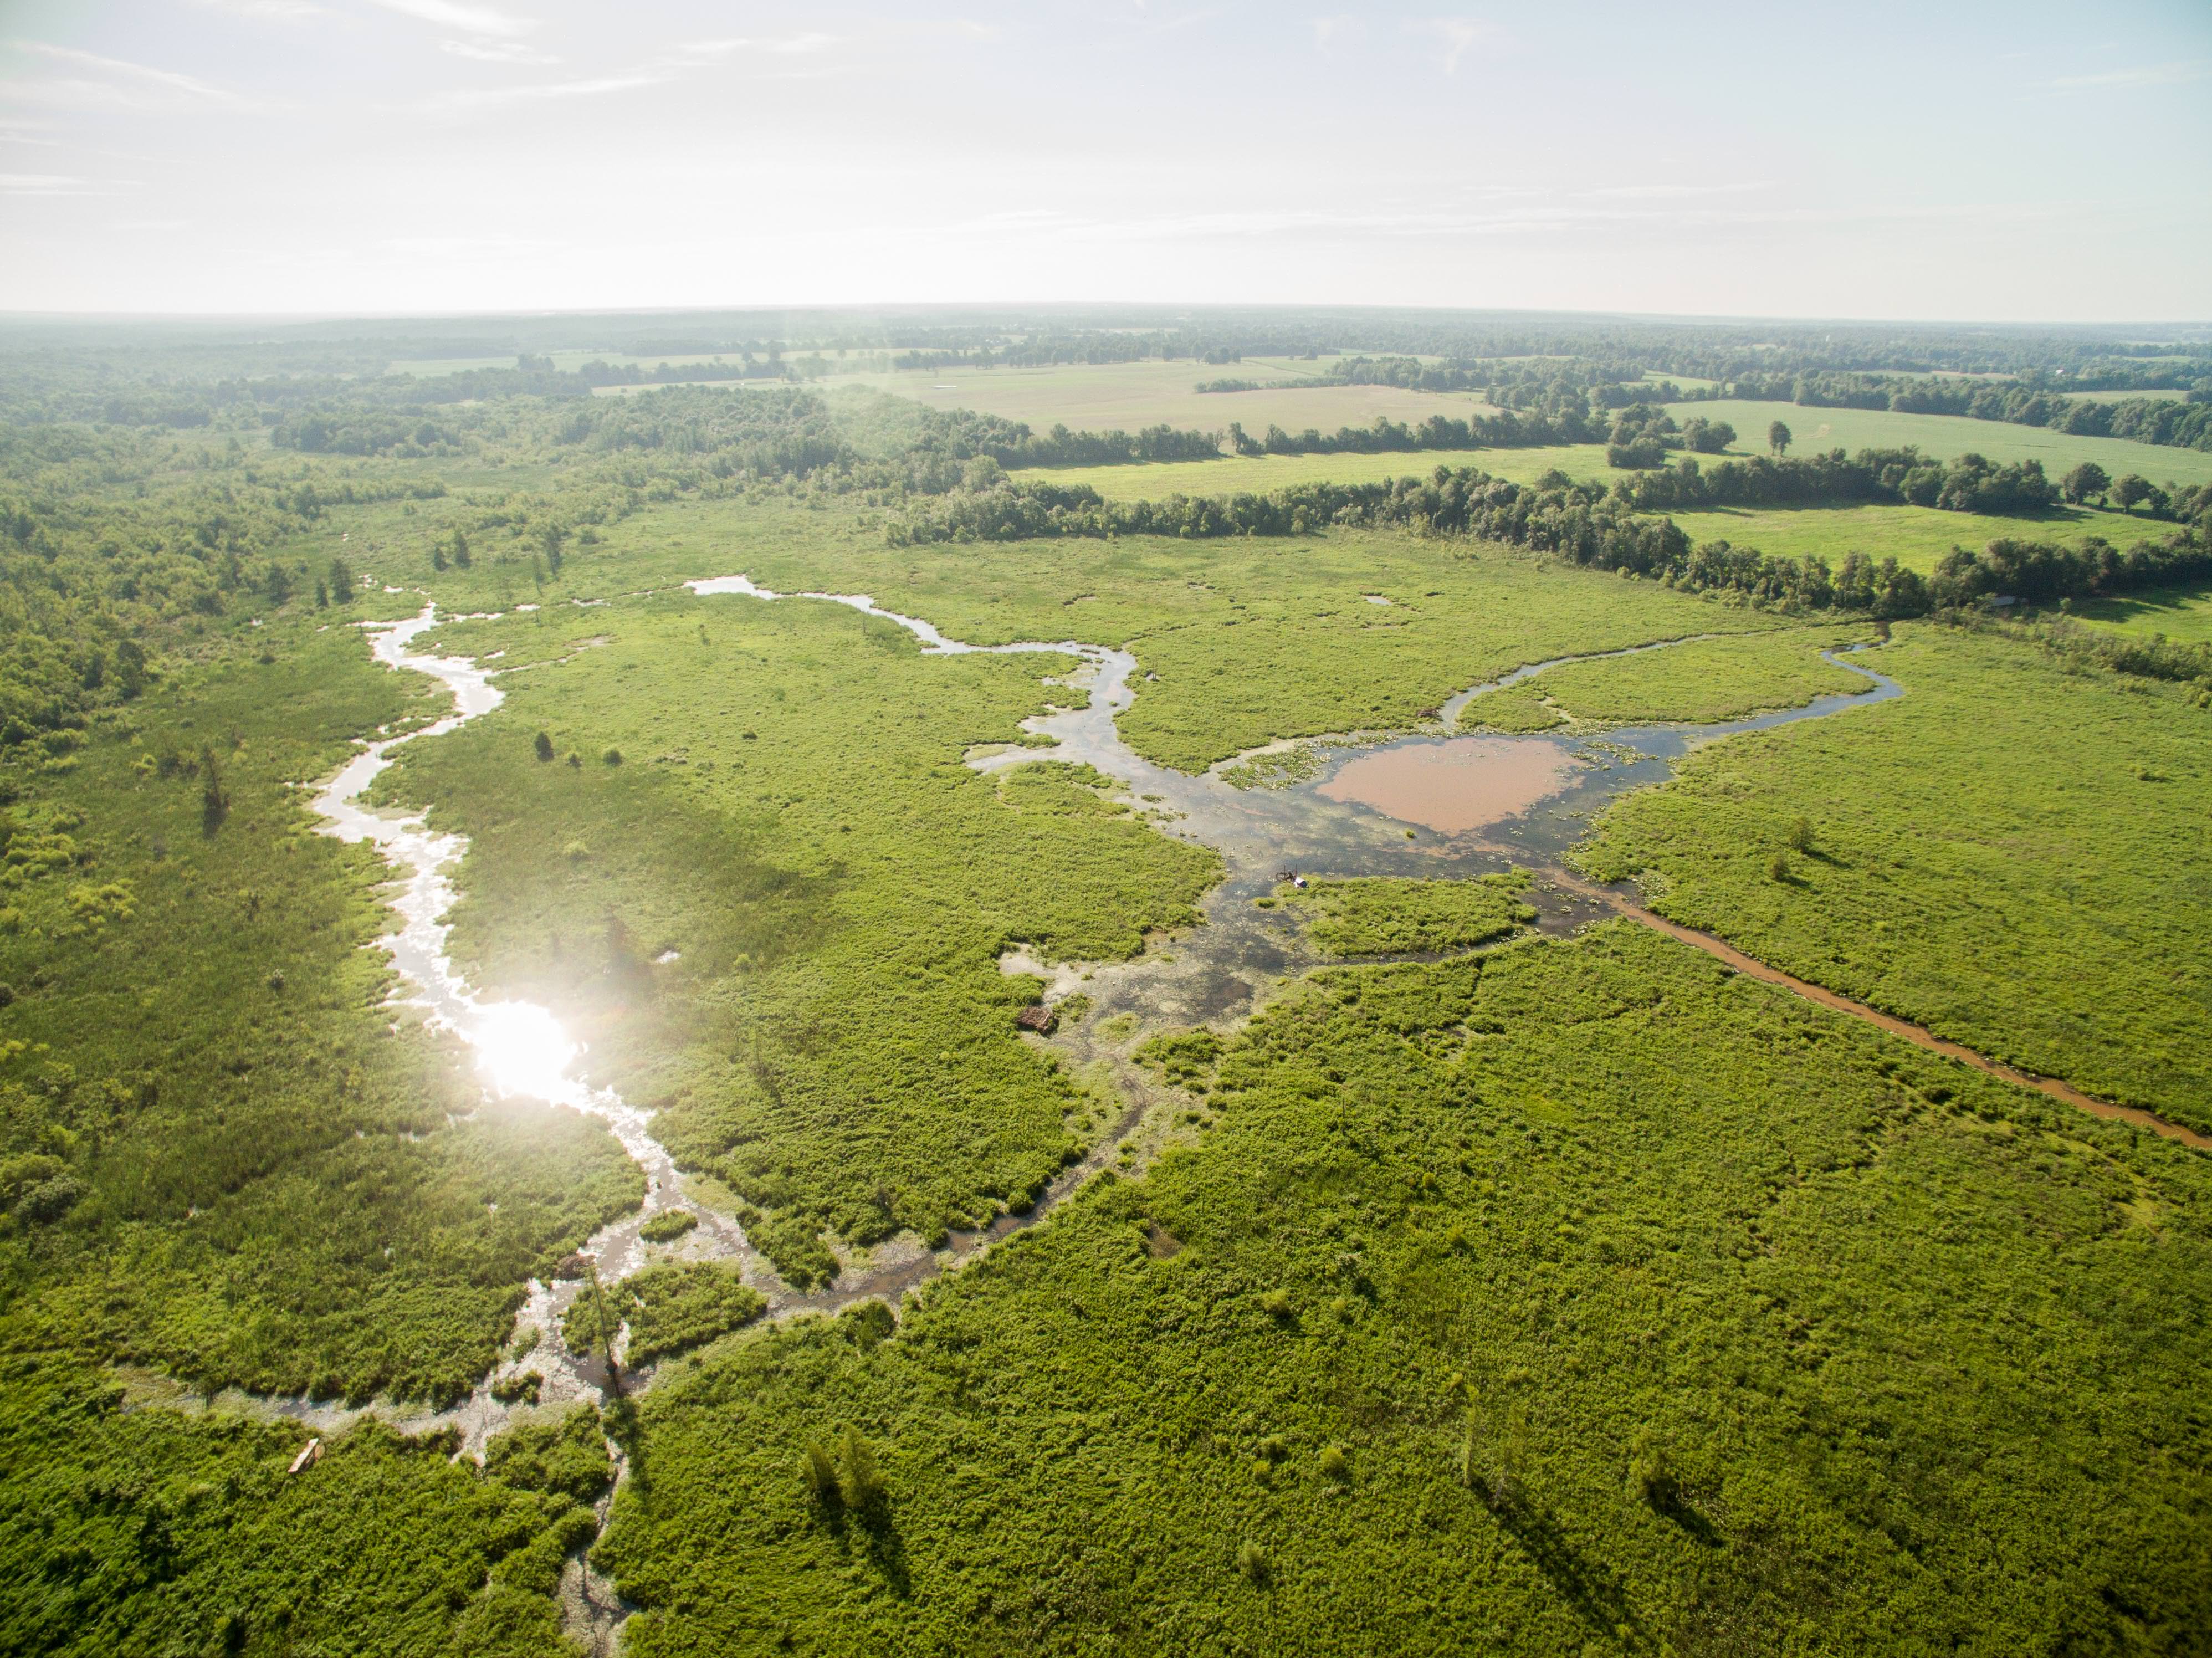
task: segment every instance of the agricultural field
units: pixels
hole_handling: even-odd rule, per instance
[[[2212,452],[1956,416],[1829,408],[1731,399],[1667,405],[1678,421],[1699,416],[1731,424],[1739,434],[1738,452],[1763,452],[1768,425],[1778,419],[1791,428],[1793,454],[1835,448],[1917,446],[1929,457],[1948,462],[1962,453],[1978,452],[1998,465],[2036,459],[2054,480],[2079,463],[2094,460],[2115,477],[2134,472],[2160,486],[2212,484]]]
[[[1559,470],[1578,480],[1607,477],[1605,445],[1592,444],[1536,447],[1228,458],[1220,461],[1170,462],[1144,465],[1034,470],[1024,476],[1091,487],[1109,501],[1157,500],[1176,494],[1213,495],[1242,492],[1261,493],[1311,483],[1358,483],[1430,475],[1438,467],[1472,467],[1520,483],[1534,483],[1549,471]]]
[[[2089,625],[2139,637],[2154,636],[2195,645],[2212,645],[2212,592],[2202,588],[2148,591],[2123,597],[2074,602],[2071,612]]]
[[[1060,422],[1073,429],[1132,430],[1162,423],[1181,429],[1223,430],[1234,421],[1257,436],[1272,422],[1293,431],[1370,425],[1379,416],[1414,423],[1438,413],[1462,418],[1488,407],[1474,394],[1428,392],[1384,386],[1319,384],[1303,374],[1259,362],[1212,365],[1182,359],[1048,367],[961,367],[927,373],[832,376],[825,384],[862,386],[908,397],[939,409],[971,409],[1027,422],[1040,432]],[[1261,391],[1199,394],[1198,384],[1224,378],[1280,381]]]
[[[2034,515],[1995,516],[1904,505],[1850,504],[1807,507],[1731,507],[1666,513],[1696,543],[1723,540],[1777,556],[1824,558],[1833,567],[1855,550],[1876,559],[1895,557],[1901,565],[1927,574],[1954,545],[1978,548],[1998,537],[2075,545],[2099,537],[2118,547],[2163,540],[2172,533],[2173,525],[2115,509],[2063,508]]]

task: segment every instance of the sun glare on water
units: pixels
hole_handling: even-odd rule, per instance
[[[565,1074],[580,1050],[547,1010],[527,1003],[496,1003],[478,1006],[468,1037],[477,1051],[479,1069],[493,1090],[501,1096],[522,1096],[555,1101],[574,1090],[575,1084]]]

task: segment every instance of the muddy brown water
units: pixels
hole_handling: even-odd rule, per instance
[[[1393,749],[1354,757],[1340,767],[1317,792],[1328,799],[1365,806],[1393,818],[1451,836],[1518,816],[1559,792],[1576,768],[1571,756],[1554,750],[1513,743],[1510,738],[1475,737],[1434,745]]]
[[[1558,937],[1621,914],[1717,955],[1747,973],[2069,1103],[2201,1146],[2205,1137],[1995,1063],[1901,1021],[1754,963],[1721,941],[1654,916],[1626,893],[1581,882],[1559,866],[1594,814],[1627,791],[1663,780],[1683,754],[1717,738],[1875,706],[1904,694],[1893,680],[1830,652],[1869,680],[1866,690],[1720,725],[1635,726],[1591,736],[1454,737],[1450,730],[1471,699],[1557,664],[1537,663],[1452,697],[1431,732],[1316,739],[1306,778],[1279,787],[1235,787],[1233,760],[1195,776],[1152,765],[1122,742],[1116,720],[1134,702],[1137,659],[1127,651],[1073,641],[979,647],[946,639],[930,623],[884,610],[865,595],[775,594],[739,576],[686,583],[698,595],[838,603],[893,621],[917,636],[927,656],[1029,653],[1066,657],[1071,706],[1024,722],[1054,746],[979,752],[969,763],[985,773],[1045,757],[1094,766],[1163,831],[1212,847],[1223,859],[1224,877],[1202,900],[1203,923],[1126,963],[1046,963],[1012,950],[1001,967],[1044,979],[1052,1002],[1081,991],[1092,1005],[1049,1042],[1120,1102],[1088,1155],[1059,1177],[1030,1209],[931,1248],[910,1236],[851,1257],[825,1291],[796,1292],[750,1245],[738,1222],[690,1193],[645,1113],[582,1074],[586,1057],[547,1008],[483,999],[461,978],[445,947],[462,836],[431,834],[420,817],[367,809],[360,798],[400,744],[443,733],[495,708],[501,698],[486,664],[413,653],[409,641],[438,620],[433,605],[407,621],[369,629],[378,660],[439,678],[455,694],[455,713],[434,725],[370,743],[316,795],[327,834],[374,843],[392,866],[397,930],[382,941],[406,986],[404,1005],[475,1050],[487,1094],[538,1098],[603,1119],[647,1175],[646,1203],[583,1246],[604,1278],[618,1279],[655,1259],[727,1260],[769,1299],[770,1317],[838,1309],[872,1297],[890,1302],[1012,1232],[1036,1224],[1099,1169],[1159,1140],[1179,1100],[1133,1060],[1137,1046],[1161,1028],[1234,1024],[1316,958],[1288,915],[1258,905],[1289,869],[1313,877],[1466,877],[1530,867],[1538,931]],[[383,1403],[379,1413],[410,1430],[454,1424],[473,1455],[516,1413],[490,1392],[499,1380],[536,1370],[545,1406],[605,1397],[610,1379],[603,1365],[568,1354],[559,1328],[576,1283],[532,1283],[516,1329],[535,1349],[501,1363],[461,1406],[434,1412]],[[592,1650],[611,1649],[628,1611],[578,1557],[563,1587],[572,1631]],[[363,1412],[334,1401],[230,1395],[210,1401],[334,1432]],[[690,1209],[701,1223],[674,1246],[648,1247],[639,1229],[656,1213]],[[624,1373],[625,1392],[652,1385],[650,1368]],[[187,1405],[155,1383],[146,1402]]]

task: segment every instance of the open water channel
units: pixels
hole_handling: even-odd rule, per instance
[[[775,594],[734,575],[687,584],[700,595],[838,603],[893,621],[918,636],[925,654],[1037,653],[1073,658],[1068,705],[1024,722],[1056,746],[985,750],[968,762],[985,772],[1046,757],[1096,767],[1163,829],[1218,852],[1226,874],[1203,900],[1204,924],[1126,963],[1051,963],[1010,953],[1002,966],[1045,979],[1052,1001],[1082,987],[1091,1011],[1057,1040],[1079,1060],[1106,1067],[1129,1103],[1121,1121],[1086,1160],[1064,1173],[1031,1212],[932,1251],[905,1239],[852,1260],[828,1291],[800,1295],[782,1284],[734,1221],[690,1196],[646,1114],[578,1074],[585,1055],[547,1009],[524,1002],[486,1000],[458,974],[446,947],[463,837],[431,833],[422,818],[370,810],[361,797],[400,744],[440,735],[495,708],[502,699],[487,665],[414,653],[410,643],[438,620],[434,608],[370,632],[379,661],[436,677],[453,692],[454,713],[419,730],[370,742],[314,799],[328,834],[375,844],[394,870],[398,930],[381,941],[409,987],[404,1002],[473,1048],[488,1090],[583,1110],[605,1121],[649,1181],[644,1208],[599,1231],[583,1248],[606,1281],[645,1265],[642,1223],[672,1206],[692,1210],[700,1222],[667,1255],[732,1260],[769,1298],[771,1315],[897,1295],[1015,1227],[1035,1224],[1136,1134],[1158,1091],[1128,1057],[1138,1041],[1160,1029],[1239,1021],[1282,980],[1316,961],[1285,912],[1257,906],[1288,871],[1307,877],[1468,878],[1524,866],[1538,876],[1528,893],[1541,932],[1560,936],[1615,912],[1662,925],[1623,896],[1577,881],[1558,866],[1595,814],[1628,791],[1662,780],[1692,748],[1724,737],[1868,707],[1903,695],[1894,681],[1832,654],[1869,681],[1863,693],[1824,696],[1800,708],[1716,725],[1629,726],[1594,736],[1453,736],[1451,728],[1474,697],[1556,665],[1540,663],[1451,698],[1433,732],[1377,738],[1348,736],[1304,745],[1273,786],[1235,786],[1236,760],[1195,776],[1152,765],[1122,741],[1116,722],[1139,694],[1139,663],[1129,651],[1071,641],[972,647],[856,594]],[[467,1401],[447,1412],[383,1412],[408,1428],[458,1425],[472,1453],[508,1418],[491,1384],[526,1369],[539,1373],[543,1402],[603,1397],[612,1379],[599,1360],[576,1361],[560,1339],[560,1316],[578,1290],[574,1278],[532,1285],[517,1333],[538,1332],[535,1350],[504,1363]],[[625,1611],[577,1559],[563,1585],[572,1630],[604,1651]],[[329,1400],[228,1400],[331,1431],[360,1414]]]

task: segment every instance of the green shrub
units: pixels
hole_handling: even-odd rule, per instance
[[[698,1224],[698,1218],[695,1212],[684,1209],[667,1209],[660,1212],[647,1218],[640,1228],[641,1236],[650,1242],[662,1243],[672,1242],[694,1230]]]

